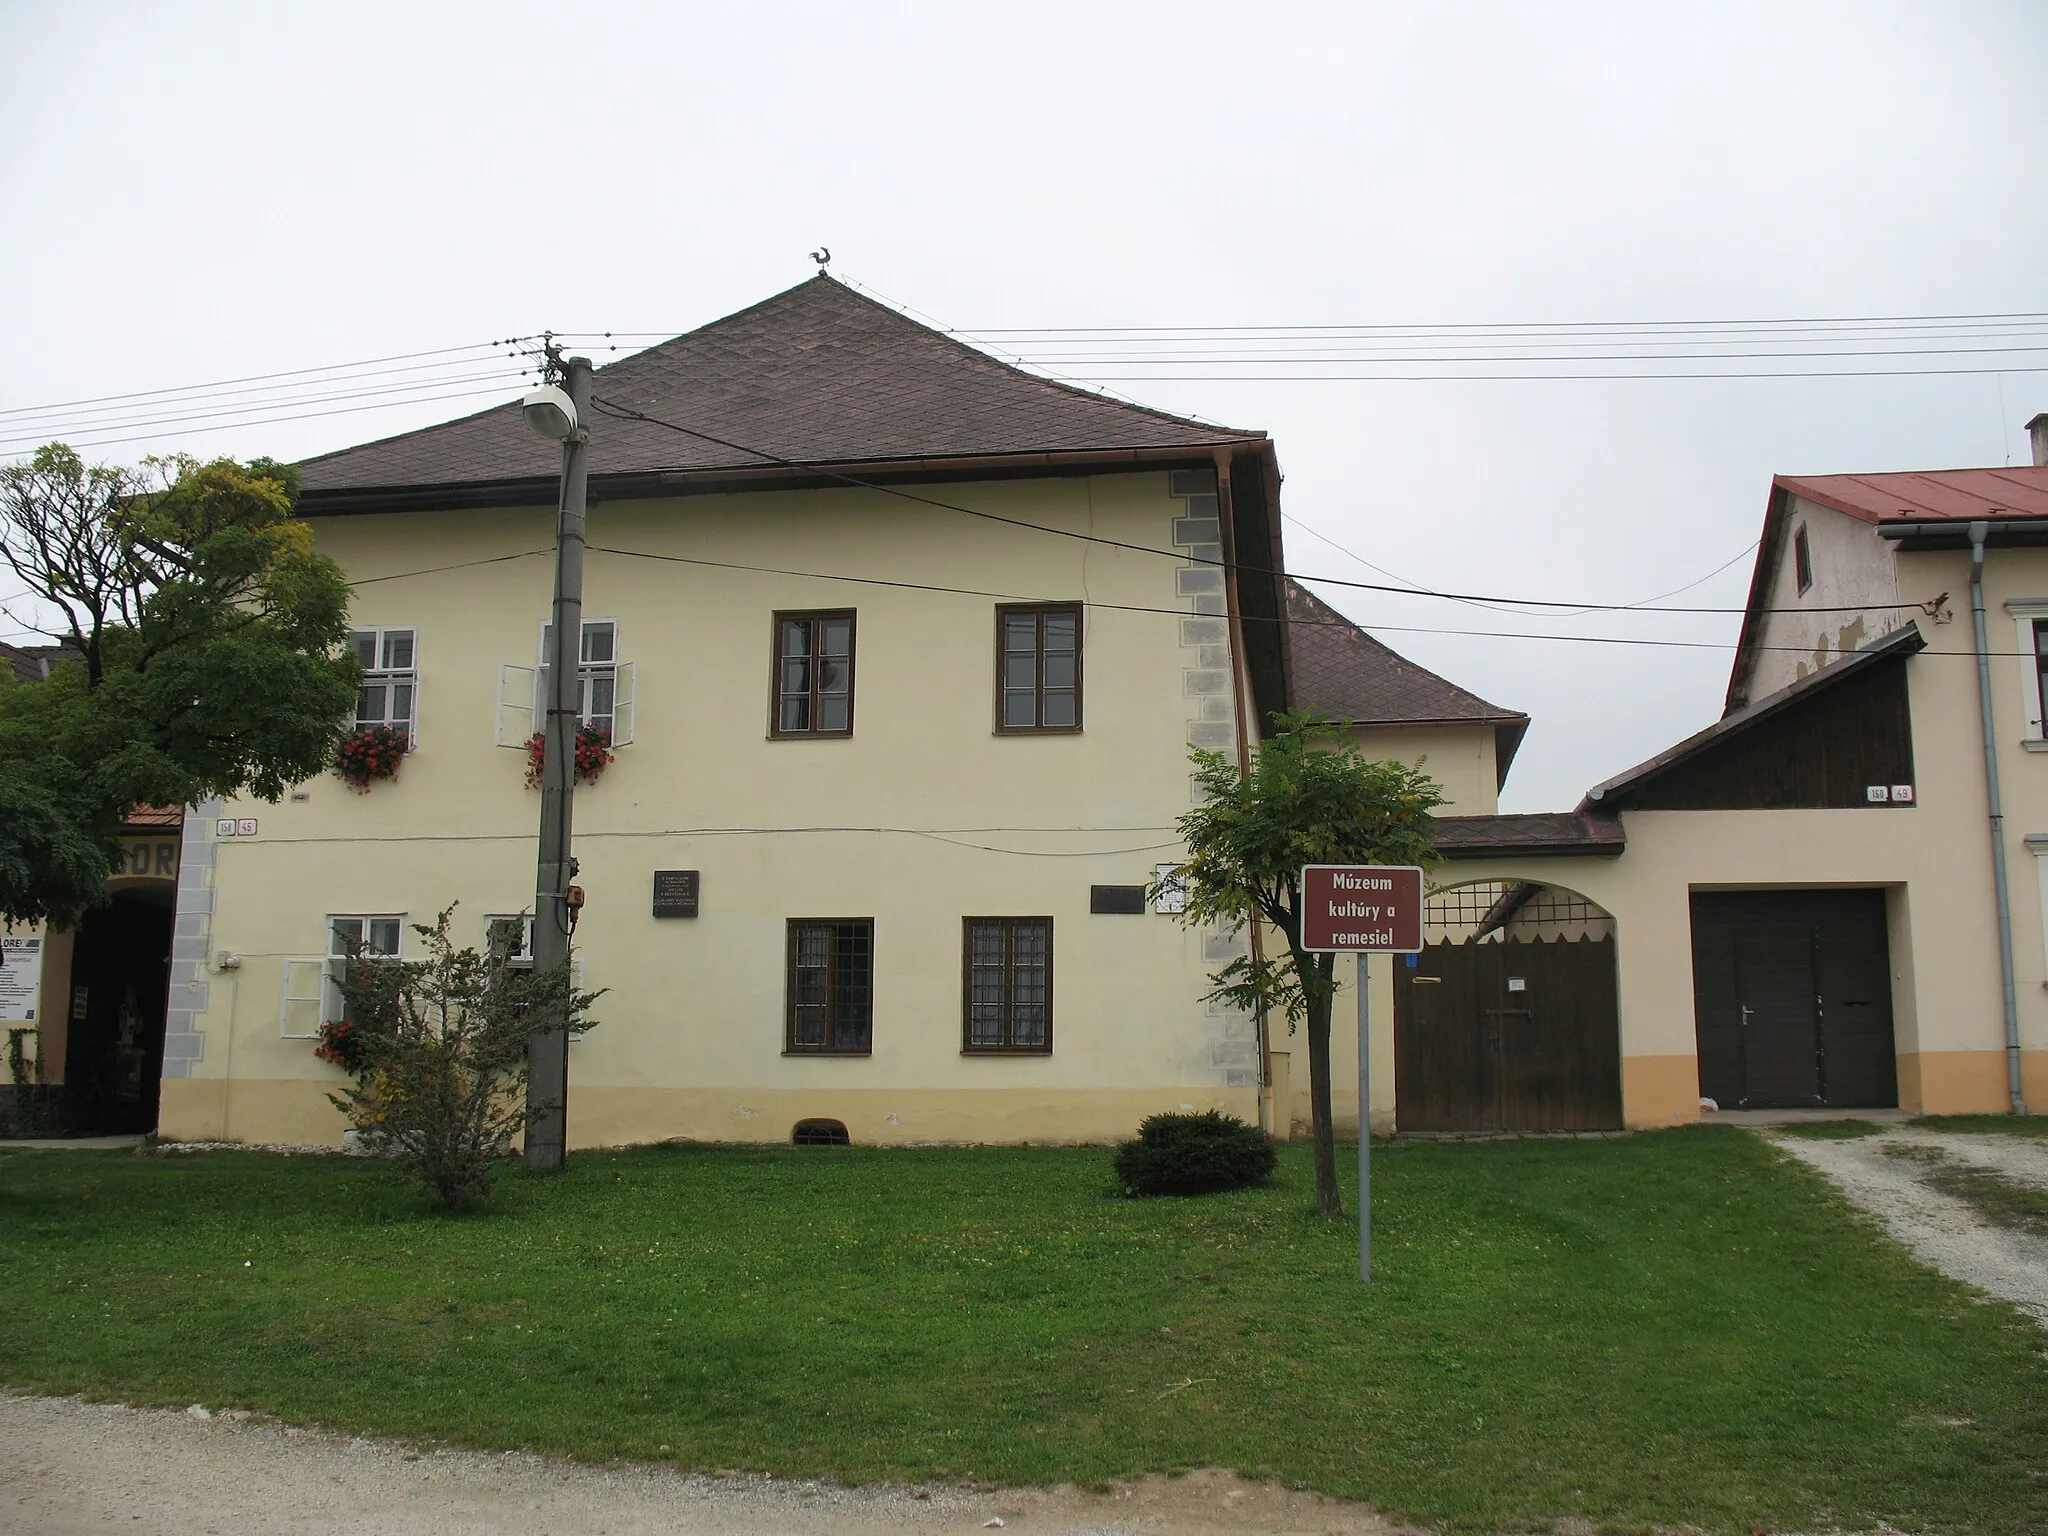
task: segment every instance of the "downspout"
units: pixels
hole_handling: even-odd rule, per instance
[[[1214,453],[1226,604],[1227,640],[1230,650],[1238,760],[1241,774],[1249,774],[1256,718],[1250,699],[1251,684],[1243,641],[1242,613],[1240,609],[1230,456],[1228,450],[1218,447]],[[1266,1133],[1275,1135],[1275,1119],[1281,1108],[1271,1104],[1272,1071],[1266,1013],[1262,1005],[1254,1010],[1259,1102],[1266,1112]],[[1263,966],[1264,952],[1261,919],[1255,915],[1247,925],[1249,947],[1254,964]]]
[[[2021,1116],[2028,1112],[2023,1097],[2011,917],[1990,666],[1982,582],[1989,524],[1975,520],[1967,528],[1971,553],[1970,586],[1989,815],[1989,827],[1999,935],[2009,1096],[2012,1113]]]

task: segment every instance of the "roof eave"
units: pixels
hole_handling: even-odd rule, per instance
[[[824,488],[868,481],[891,483],[990,478],[1029,478],[1212,465],[1216,448],[1261,443],[1262,438],[1228,437],[1211,444],[1106,449],[1050,450],[985,455],[854,460],[804,464],[637,471],[590,475],[589,486],[592,501],[613,501],[762,490]],[[555,501],[559,480],[548,476],[483,481],[308,489],[300,497],[299,510],[308,516],[541,505]]]

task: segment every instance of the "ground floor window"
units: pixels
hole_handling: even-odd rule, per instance
[[[331,915],[328,919],[329,942],[323,1018],[342,1023],[348,1016],[341,984],[345,966],[352,960],[397,958],[401,952],[404,915]]]
[[[787,924],[786,1049],[793,1053],[866,1054],[871,1050],[873,919],[793,919]]]
[[[965,1020],[963,1050],[971,1052],[1047,1054],[1051,1049],[1052,999],[1052,918],[1046,917],[965,918],[964,957]]]

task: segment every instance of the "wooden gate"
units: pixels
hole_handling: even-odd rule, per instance
[[[1622,1114],[1614,937],[1600,936],[1449,940],[1431,944],[1419,955],[1395,960],[1396,1125],[1398,1131],[1565,1131],[1621,1128]]]
[[[1701,1092],[1725,1109],[1793,1107],[1889,1107],[1898,1103],[1885,899],[1882,889],[1698,892],[1691,897],[1696,1020]]]

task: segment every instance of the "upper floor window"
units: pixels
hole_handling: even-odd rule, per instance
[[[622,713],[630,715],[630,664],[620,663],[618,651],[618,623],[613,618],[582,621],[578,673],[578,708],[581,724],[604,731],[615,744],[623,744],[618,722]],[[543,622],[536,682],[539,698],[537,718],[543,718],[548,697],[550,664],[552,657],[552,624]]]
[[[2026,720],[2025,741],[2032,752],[2048,751],[2048,597],[2008,599],[2004,605],[2016,623],[2022,690],[2022,702]]]
[[[774,616],[775,666],[772,736],[851,736],[853,727],[855,612],[845,610],[820,612],[779,612]]]
[[[635,718],[635,663],[620,659],[619,621],[607,618],[582,622],[578,669],[578,712],[581,725],[604,731],[612,747],[628,745],[633,739]],[[496,739],[499,746],[525,748],[532,737],[546,729],[552,623],[543,622],[540,628],[540,651],[537,666],[504,663],[499,670]]]
[[[837,919],[833,920],[789,920],[787,937],[786,1048],[791,1053],[866,1054],[871,1050],[873,924],[871,919]]]
[[[1813,585],[1813,568],[1807,528],[1803,524],[1795,530],[1793,546],[1796,585],[1798,594],[1804,595]]]
[[[997,608],[997,730],[1001,732],[1077,732],[1081,726],[1081,607],[1076,604],[1049,606],[1004,605]]]
[[[363,670],[352,726],[357,729],[380,725],[391,726],[411,745],[416,729],[416,631],[409,628],[369,628],[352,632],[349,646]]]

